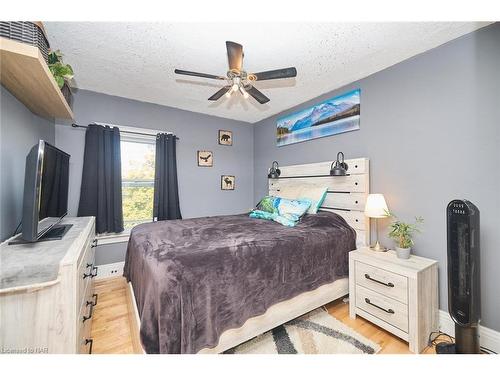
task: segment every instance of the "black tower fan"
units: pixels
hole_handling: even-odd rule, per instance
[[[480,212],[474,204],[466,200],[452,200],[447,207],[447,257],[448,279],[448,306],[450,314],[455,323],[455,347],[453,352],[467,354],[480,353],[478,326],[480,319]]]

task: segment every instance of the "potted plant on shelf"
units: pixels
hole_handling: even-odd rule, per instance
[[[403,259],[407,259],[410,257],[411,249],[414,243],[412,238],[415,233],[420,233],[418,226],[423,222],[423,218],[419,217],[415,217],[415,223],[411,224],[403,222],[398,220],[396,216],[389,212],[387,212],[388,216],[392,217],[395,219],[393,223],[390,224],[390,228],[389,237],[396,241],[396,253],[399,258]]]
[[[59,50],[55,51],[51,51],[48,56],[48,66],[53,76],[68,104],[71,108],[72,100],[72,94],[71,89],[69,84],[74,76],[73,69],[69,64],[65,64],[62,59],[63,55]]]

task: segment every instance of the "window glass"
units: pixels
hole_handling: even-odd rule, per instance
[[[153,220],[153,205],[155,162],[155,145],[151,143],[142,141],[132,141],[127,139],[121,141],[122,184],[123,216],[125,230],[129,230],[134,226],[141,223],[150,222]]]

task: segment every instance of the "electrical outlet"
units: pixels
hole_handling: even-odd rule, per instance
[[[119,262],[117,263],[107,264],[99,266],[98,279],[112,277],[121,276],[123,273],[124,262]]]

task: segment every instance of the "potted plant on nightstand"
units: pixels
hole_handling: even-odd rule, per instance
[[[48,56],[48,66],[61,91],[69,106],[71,107],[72,103],[72,94],[69,83],[70,83],[74,76],[73,69],[69,64],[65,64],[62,59],[63,55],[59,50],[55,51],[51,51]]]
[[[418,226],[423,222],[423,218],[419,217],[415,217],[415,223],[411,224],[403,222],[399,220],[398,221],[396,216],[388,212],[388,216],[390,216],[397,220],[392,223],[390,224],[390,228],[389,237],[396,241],[396,253],[399,258],[403,259],[407,259],[410,257],[411,249],[414,243],[412,238],[415,233],[420,233]]]

